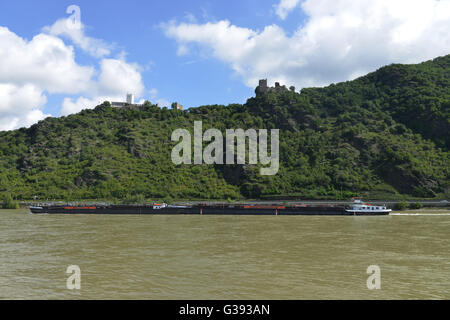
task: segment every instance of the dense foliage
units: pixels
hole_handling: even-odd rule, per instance
[[[14,201],[12,197],[9,193],[5,193],[3,196],[1,208],[4,209],[17,209],[19,208],[19,204],[15,201]]]
[[[356,80],[320,88],[303,89],[300,94],[294,92],[266,93],[250,99],[243,105],[235,104],[227,106],[212,105],[189,109],[185,111],[162,109],[149,103],[140,108],[113,108],[107,103],[75,115],[59,118],[48,118],[29,128],[0,133],[0,192],[12,193],[17,199],[125,199],[142,202],[146,199],[226,199],[271,197],[325,198],[338,199],[356,195],[390,198],[403,196],[426,197],[449,197],[450,95],[450,55],[417,65],[391,65]],[[280,170],[276,176],[260,176],[257,165],[173,165],[170,155],[175,143],[171,141],[171,133],[178,128],[185,128],[192,132],[195,120],[203,120],[203,131],[213,127],[222,130],[237,128],[280,129]]]

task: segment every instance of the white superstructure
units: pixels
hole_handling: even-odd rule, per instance
[[[127,95],[126,102],[129,104],[134,104],[134,95],[129,93]]]
[[[165,203],[161,203],[163,204],[153,204],[153,209],[155,210],[159,210],[167,207],[167,204]]]
[[[354,198],[352,204],[349,209],[345,209],[347,213],[351,213],[356,215],[361,214],[369,215],[372,214],[377,214],[375,215],[384,214],[388,214],[393,211],[385,206],[377,205],[372,205],[368,203],[364,203],[358,198]]]
[[[128,93],[126,96],[126,102],[114,102],[112,101],[110,102],[112,107],[123,108],[123,107],[136,106],[134,96],[134,94]]]

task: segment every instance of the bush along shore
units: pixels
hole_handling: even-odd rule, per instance
[[[1,208],[4,209],[19,209],[19,204],[17,201],[13,200],[12,196],[9,194],[7,193],[3,195]]]

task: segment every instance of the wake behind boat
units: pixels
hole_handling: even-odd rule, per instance
[[[325,205],[321,206],[297,205],[285,205],[229,204],[223,204],[209,205],[205,204],[187,205],[168,205],[164,203],[160,204],[146,205],[91,205],[87,206],[57,205],[44,205],[30,206],[30,211],[35,214],[113,214],[122,215],[126,214],[137,215],[312,215],[335,216],[370,215],[376,216],[383,215],[387,215],[392,211],[386,207],[374,206],[364,204],[358,199],[354,199],[353,203],[350,207]]]

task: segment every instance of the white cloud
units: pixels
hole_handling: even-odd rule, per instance
[[[112,45],[106,43],[102,40],[89,37],[85,35],[85,26],[81,22],[75,25],[73,23],[71,17],[66,19],[60,19],[55,22],[52,26],[47,26],[43,28],[43,31],[52,35],[56,36],[60,36],[67,37],[83,50],[87,52],[91,55],[98,58],[110,55],[111,51]]]
[[[97,82],[92,82],[90,90],[86,91],[85,95],[75,99],[71,98],[65,98],[62,107],[60,114],[64,116],[78,112],[84,109],[94,108],[105,101],[125,101],[126,93],[133,93],[136,98],[140,98],[144,90],[144,86],[142,81],[142,77],[139,71],[141,68],[138,64],[130,63],[120,59],[102,59],[100,63],[100,74]]]
[[[140,73],[140,67],[138,64],[128,63],[126,61],[118,59],[103,59],[101,62],[101,71],[98,83],[98,93],[106,95],[115,95],[128,92],[133,93],[138,97],[142,94],[144,87],[142,81],[142,77]]]
[[[269,78],[272,83],[276,81],[301,87],[326,85],[333,82],[349,80],[390,63],[414,63],[450,53],[450,0],[359,0],[307,0],[301,3],[301,8],[309,18],[306,23],[298,28],[294,34],[290,36],[279,26],[271,25],[258,32],[250,29],[231,25],[229,21],[201,24],[172,22],[164,26],[166,35],[176,40],[182,54],[187,54],[189,45],[196,44],[208,54],[229,64],[233,70],[243,77],[245,84],[254,88],[259,78]]]
[[[28,126],[50,115],[45,115],[40,109],[46,102],[46,98],[39,89],[30,84],[19,87],[11,84],[0,84],[0,130],[11,130],[19,127]]]
[[[104,49],[102,41],[86,37],[82,29],[75,31],[68,29],[64,29],[64,20],[59,20],[51,27],[45,28],[47,33],[38,34],[29,41],[20,37],[5,27],[0,27],[0,130],[9,130],[30,125],[48,116],[42,110],[47,100],[46,95],[55,93],[79,96],[74,98],[65,98],[60,114],[65,115],[79,111],[85,108],[92,108],[106,100],[114,100],[123,101],[127,92],[133,92],[137,98],[142,94],[144,87],[140,73],[142,68],[137,64],[127,62],[123,53],[118,59],[108,59],[104,58],[99,61],[100,66],[98,70],[94,67],[79,65],[75,60],[74,48],[65,44],[58,36],[63,35],[70,37],[73,41],[84,49],[99,57],[108,54]]]
[[[66,93],[75,94],[85,90],[90,86],[89,82],[94,73],[94,68],[85,66],[80,66],[75,62],[73,48],[65,45],[61,39],[50,35],[40,34],[36,35],[30,42],[18,36],[7,28],[0,26],[0,83],[13,83],[19,85],[23,85],[31,83],[37,87],[46,90],[51,93]]]
[[[85,109],[91,109],[101,104],[105,101],[124,101],[124,97],[118,96],[98,96],[100,97],[89,98],[83,97],[79,97],[76,99],[69,98],[65,98],[63,102],[62,107],[60,114],[63,116],[66,116],[72,114],[77,113]]]
[[[81,66],[75,62],[73,48],[65,45],[61,39],[50,35],[39,34],[29,41],[18,36],[7,28],[0,26],[0,130],[9,130],[30,125],[48,116],[42,110],[47,100],[45,91],[49,93],[76,94],[86,91],[90,88],[91,79],[95,71],[93,67]]]
[[[276,12],[276,13],[280,18],[284,20],[290,12],[298,6],[300,2],[300,0],[280,0],[279,4],[275,6]]]

